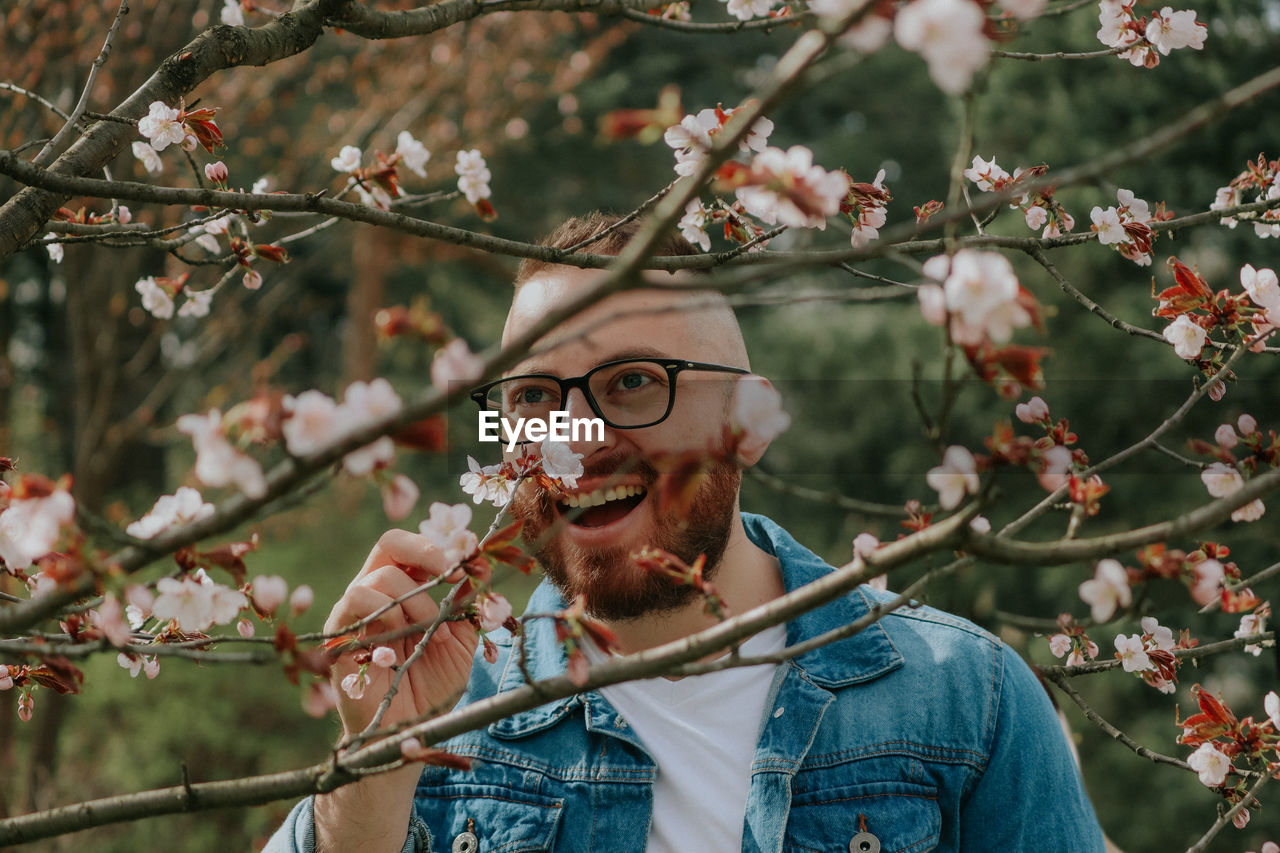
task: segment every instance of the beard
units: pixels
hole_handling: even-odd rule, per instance
[[[703,477],[687,511],[655,511],[655,529],[646,541],[625,545],[586,548],[558,535],[569,522],[556,508],[553,495],[529,481],[522,484],[510,508],[511,516],[523,523],[522,536],[548,577],[568,602],[582,594],[588,615],[607,621],[622,621],[679,610],[700,596],[699,590],[640,568],[630,556],[645,545],[668,551],[688,564],[705,555],[704,578],[712,581],[726,549],[736,513],[741,471],[731,463],[716,462]],[[646,460],[605,459],[597,462],[585,470],[585,477],[611,477],[623,472],[640,476],[647,490],[643,502],[658,501],[659,472]]]

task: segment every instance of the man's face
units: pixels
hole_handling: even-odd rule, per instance
[[[583,455],[584,474],[569,497],[549,493],[531,483],[523,484],[510,510],[524,525],[523,533],[550,578],[569,599],[584,593],[588,611],[601,619],[620,620],[674,609],[693,599],[696,591],[638,568],[629,556],[647,545],[670,551],[689,563],[705,553],[709,574],[716,570],[736,516],[740,472],[730,464],[717,464],[701,482],[688,509],[660,508],[659,493],[678,453],[705,450],[722,440],[735,374],[684,372],[677,377],[675,404],[669,417],[655,426],[625,430],[605,428],[603,440],[570,442],[571,449]],[[746,368],[746,358],[732,313],[725,307],[697,310],[690,305],[699,296],[650,290],[618,294],[576,316],[538,344],[553,347],[516,365],[508,374],[545,373],[565,378],[583,375],[601,364],[627,358],[677,358]],[[503,339],[508,342],[604,274],[555,266],[528,280],[517,294]],[[580,390],[573,390],[564,404],[571,418],[595,417]],[[607,498],[602,505],[575,510],[569,502],[588,496]]]

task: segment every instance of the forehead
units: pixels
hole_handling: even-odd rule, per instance
[[[746,367],[740,334],[730,309],[712,295],[689,292],[643,289],[614,294],[559,325],[535,344],[535,354],[516,365],[512,372],[549,372],[564,376],[587,371],[598,364],[619,358],[649,356],[674,357]],[[580,293],[602,281],[607,273],[600,270],[584,270],[568,267],[550,267],[526,281],[516,295],[504,329],[503,344],[509,344]]]

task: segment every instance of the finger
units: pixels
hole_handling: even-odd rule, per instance
[[[385,531],[369,555],[356,580],[383,566],[390,564],[399,565],[412,577],[420,582],[443,573],[446,568],[443,552],[422,535],[399,529]]]
[[[404,571],[396,566],[386,565],[372,571],[361,579],[360,585],[369,587],[393,600],[404,598],[400,603],[409,621],[419,623],[430,623],[436,618],[439,608],[426,591],[411,595],[421,584],[413,579]]]
[[[361,584],[350,588],[335,605],[325,625],[325,632],[332,633],[345,629],[393,603],[393,598],[367,585]],[[396,629],[408,624],[404,611],[399,606],[391,606],[369,625],[370,631],[376,627],[382,632]]]

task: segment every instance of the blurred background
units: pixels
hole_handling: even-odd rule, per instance
[[[133,285],[141,276],[192,273],[192,286],[210,285],[221,268],[187,265],[156,250],[67,245],[60,265],[38,246],[0,264],[0,454],[19,457],[22,472],[72,473],[80,506],[120,528],[191,477],[191,444],[172,427],[178,415],[247,400],[259,388],[339,394],[349,381],[386,375],[405,397],[426,384],[432,350],[418,341],[379,339],[373,318],[381,307],[419,303],[478,349],[498,341],[516,261],[342,222],[291,248],[292,264],[267,270],[262,290],[224,289],[207,319],[159,321],[143,311]],[[656,107],[664,87],[678,86],[685,113],[746,98],[801,30],[781,23],[772,33],[685,34],[581,15],[497,14],[426,37],[378,43],[331,31],[309,52],[268,67],[229,70],[196,90],[202,106],[218,107],[232,187],[268,178],[271,188],[303,192],[342,185],[328,162],[344,144],[390,152],[406,129],[433,151],[426,180],[403,179],[410,191],[452,190],[454,152],[477,147],[489,161],[497,220],[484,224],[461,198],[417,210],[429,219],[520,240],[535,240],[572,213],[631,210],[673,179],[671,150],[662,143],[608,139],[599,127],[614,109]],[[158,679],[131,679],[109,654],[87,663],[84,694],[60,698],[41,690],[34,720],[18,722],[11,693],[0,693],[0,813],[16,813],[162,785],[225,778],[290,769],[321,760],[337,731],[335,719],[312,720],[277,666],[240,669],[165,659]],[[912,404],[914,372],[927,406],[940,397],[942,334],[922,322],[913,296],[859,303],[857,292],[876,283],[837,270],[792,271],[767,287],[830,294],[785,305],[744,306],[741,315],[756,371],[776,379],[794,422],[760,466],[785,483],[892,506],[933,497],[922,476],[938,460]],[[1280,45],[1280,5],[1270,0],[1203,0],[1195,9],[1210,31],[1203,52],[1179,51],[1148,70],[1117,60],[993,63],[976,88],[974,152],[1009,169],[1048,163],[1052,173],[1121,147],[1270,66]],[[884,168],[890,225],[912,220],[912,206],[943,198],[960,124],[959,103],[939,94],[920,59],[891,46],[775,111],[773,146],[809,145],[818,163],[869,182]],[[1117,331],[1063,295],[1041,268],[1010,254],[1023,283],[1047,309],[1047,337],[1020,331],[1018,342],[1051,347],[1043,395],[1055,417],[1066,417],[1095,461],[1147,434],[1193,390],[1193,370],[1166,346]],[[294,627],[314,631],[387,522],[375,486],[341,475],[302,502],[236,533],[262,536],[248,570],[313,586],[317,604]],[[1263,97],[1151,158],[1056,196],[1084,230],[1092,205],[1111,206],[1119,186],[1183,215],[1201,210],[1259,152],[1280,157],[1280,95]],[[1183,850],[1214,821],[1220,800],[1190,774],[1144,760],[1099,732],[1069,706],[1088,785],[1107,833],[1127,852]],[[1218,288],[1239,290],[1238,267],[1280,265],[1278,243],[1214,224],[1158,238],[1153,267],[1140,268],[1099,244],[1054,251],[1052,259],[1075,286],[1125,321],[1156,330],[1151,294],[1173,283],[1163,264],[1174,253]],[[8,0],[0,13],[0,78],[70,108],[116,9],[110,1]],[[1096,710],[1152,750],[1185,757],[1175,720],[1192,712],[1189,686],[1200,681],[1242,713],[1262,714],[1262,695],[1278,683],[1275,659],[1236,653],[1183,669],[1177,694],[1164,696],[1123,672],[1076,682]],[[1087,610],[1075,591],[1092,566],[1023,569],[981,564],[932,588],[926,601],[973,619],[1013,643],[1031,662],[1053,662],[1038,621]],[[160,61],[218,18],[222,0],[135,0],[98,82],[91,108],[106,111],[139,85]],[[216,851],[259,847],[293,803],[163,818],[83,833],[23,849],[129,851],[153,848],[159,831],[176,850]],[[1194,471],[1160,454],[1112,470],[1102,513],[1082,531],[1090,536],[1163,519],[1207,499]],[[849,561],[851,538],[865,530],[889,540],[902,531],[897,521],[787,494],[748,478],[742,508],[770,515],[834,565]],[[1222,402],[1204,402],[1165,443],[1176,449],[1249,411],[1265,429],[1280,427],[1275,356],[1247,358]],[[494,446],[476,444],[473,411],[450,412],[448,452],[400,456],[396,465],[422,488],[411,530],[433,500],[458,503],[467,454],[494,462]],[[1010,50],[1096,51],[1097,6],[1025,24]],[[1183,587],[1169,582],[1144,591],[1141,610],[1207,641],[1231,637],[1239,617],[1197,614]],[[978,449],[996,421],[1012,419],[1013,404],[973,379],[962,388],[945,441]],[[8,149],[57,132],[57,117],[24,95],[0,90],[0,146]],[[1247,575],[1278,560],[1271,516],[1217,532]],[[1243,832],[1228,828],[1208,849],[1243,852],[1280,838],[1280,811],[1265,793],[1265,808]],[[1012,520],[1044,494],[1025,470],[1001,475],[994,525]],[[837,223],[826,231],[783,235],[772,248],[846,247],[848,230]],[[858,268],[896,281],[916,280],[912,266],[884,259]],[[260,229],[264,242],[315,223],[280,215]],[[135,204],[135,220],[176,225],[183,211]],[[1060,535],[1066,516],[1054,512],[1024,533],[1033,539]],[[1029,235],[1017,211],[1004,211],[989,231]],[[1138,631],[1136,619],[1092,634],[1109,657],[1114,633]],[[127,151],[112,167],[117,178],[146,179]],[[730,20],[718,3],[696,0],[698,20]],[[169,156],[163,182],[191,186]],[[516,600],[533,582],[516,576],[505,591]],[[892,578],[900,588],[928,566]],[[18,188],[0,177],[0,199]]]

